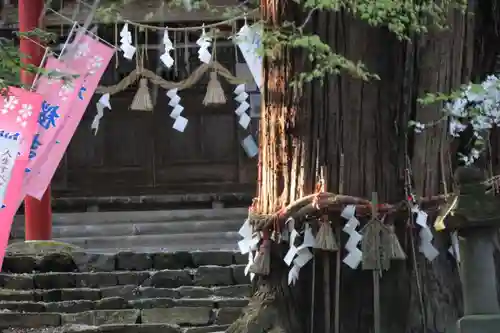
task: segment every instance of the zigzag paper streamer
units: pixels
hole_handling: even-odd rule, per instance
[[[202,34],[196,43],[200,48],[198,51],[198,57],[200,61],[204,63],[209,64],[212,56],[209,50],[209,46],[210,47],[212,43],[212,39],[207,35],[205,29],[203,29]]]
[[[239,105],[235,112],[239,119],[239,123],[242,128],[247,129],[250,123],[251,119],[247,112],[251,105],[247,102],[249,96],[245,90],[245,84],[240,84],[235,88],[234,93],[236,95],[234,99]]]
[[[417,214],[416,222],[421,228],[419,233],[420,239],[419,250],[429,261],[433,261],[439,254],[439,251],[432,245],[433,236],[432,232],[428,226],[427,223],[428,216],[426,212],[422,211],[417,205],[412,208],[412,212]]]
[[[168,105],[172,107],[173,109],[170,115],[171,118],[175,119],[173,126],[174,129],[180,132],[184,132],[185,129],[188,123],[188,119],[182,116],[181,114],[184,108],[180,104],[181,99],[178,93],[178,88],[174,88],[167,91],[166,95],[170,100]]]
[[[164,48],[164,52],[160,58],[160,59],[167,68],[171,68],[174,64],[174,60],[170,54],[170,52],[174,49],[173,44],[169,37],[168,32],[169,31],[165,29],[163,39]]]
[[[341,214],[342,217],[348,220],[343,229],[343,231],[349,235],[349,238],[347,242],[345,247],[348,253],[347,255],[342,261],[351,268],[356,269],[359,265],[362,259],[362,254],[361,250],[357,247],[363,236],[355,230],[360,224],[359,220],[355,217],[355,213],[356,207],[353,205],[349,205],[344,208]]]

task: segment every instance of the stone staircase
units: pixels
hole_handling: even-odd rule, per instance
[[[115,254],[74,253],[70,254],[48,254],[41,256],[13,255],[6,257],[0,277],[0,331],[11,332],[59,332],[102,333],[106,332],[121,333],[199,333],[222,332],[240,315],[242,309],[248,302],[251,290],[248,277],[244,276],[246,257],[232,251],[215,251],[195,252],[179,251],[177,252],[145,253],[122,252]]]
[[[152,252],[202,250],[237,250],[237,243],[240,238],[237,232],[247,216],[248,208],[215,208],[209,209],[146,211],[90,212],[80,213],[59,213],[53,215],[53,236],[54,240],[73,244],[93,253],[114,253],[121,251]],[[17,241],[24,240],[24,216],[16,216],[11,233],[11,241]]]

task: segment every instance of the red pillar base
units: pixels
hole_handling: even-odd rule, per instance
[[[26,196],[24,204],[25,204],[25,240],[52,240],[52,219],[51,202],[50,187],[44,194],[41,201],[29,196]]]

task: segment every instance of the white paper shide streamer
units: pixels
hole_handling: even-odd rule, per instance
[[[136,49],[137,48],[132,45],[132,35],[129,29],[128,23],[125,23],[125,24],[120,33],[120,48],[123,52],[124,59],[125,58],[129,60],[133,59]]]
[[[314,235],[309,224],[305,224],[304,231],[304,238],[303,242],[300,246],[296,247],[294,243],[298,233],[295,229],[295,221],[291,218],[285,222],[289,233],[289,242],[290,246],[288,251],[284,258],[285,263],[289,266],[291,266],[288,276],[288,284],[294,286],[299,277],[300,269],[308,263],[314,256],[308,248],[314,248],[316,244]]]
[[[173,44],[169,37],[168,32],[169,31],[165,29],[163,39],[164,48],[164,52],[160,57],[160,59],[164,65],[168,68],[172,67],[174,63],[174,60],[170,53],[174,49]]]
[[[253,280],[255,274],[249,272],[250,268],[254,262],[253,251],[257,250],[260,239],[260,235],[257,233],[254,235],[252,228],[248,219],[247,219],[239,230],[238,234],[244,238],[238,242],[239,251],[243,254],[248,254],[248,263],[244,271],[246,276],[250,274],[250,280]]]
[[[184,132],[185,129],[188,123],[188,119],[182,116],[181,114],[185,108],[180,104],[181,99],[178,93],[178,88],[174,88],[167,91],[166,95],[170,100],[168,105],[173,108],[170,114],[170,117],[175,120],[173,126],[174,129],[180,132]]]
[[[250,27],[245,23],[238,33],[234,40],[241,52],[250,71],[259,90],[261,89],[263,83],[262,72],[263,61],[262,56],[259,55],[259,50],[261,42],[261,27],[258,23]]]
[[[362,251],[357,247],[362,238],[362,236],[356,229],[360,224],[359,220],[355,217],[355,213],[356,207],[353,205],[347,205],[343,210],[341,214],[343,218],[348,220],[343,229],[343,231],[349,235],[349,237],[345,247],[348,253],[346,257],[343,260],[344,263],[353,269],[357,268],[361,262],[362,258]]]
[[[97,112],[92,122],[91,127],[94,133],[96,136],[99,128],[100,122],[104,115],[104,109],[107,108],[111,111],[110,99],[110,95],[111,94],[107,93],[103,95],[102,95],[98,102],[97,101],[96,106]]]
[[[209,50],[209,46],[210,47],[212,43],[212,39],[208,36],[205,29],[202,29],[202,34],[198,40],[197,40],[196,44],[200,47],[198,51],[198,57],[200,61],[206,64],[209,64],[211,60],[212,56]]]
[[[417,214],[416,220],[416,224],[417,224],[421,227],[419,234],[420,237],[419,252],[423,254],[429,261],[433,261],[439,254],[439,251],[432,245],[433,236],[432,232],[429,227],[427,223],[428,216],[426,212],[422,211],[417,205],[412,208],[412,212]]]
[[[251,119],[247,112],[251,105],[247,101],[248,97],[250,96],[246,93],[245,88],[245,84],[241,84],[236,87],[234,91],[235,97],[234,99],[239,105],[235,111],[235,113],[239,118],[239,123],[242,128],[247,129],[250,123]]]
[[[450,254],[454,257],[458,264],[459,262],[459,265],[461,261],[460,254],[459,241],[458,234],[455,230],[454,232],[451,232],[450,237],[451,241],[451,245],[448,250]]]

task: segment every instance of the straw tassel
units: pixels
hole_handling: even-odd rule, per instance
[[[325,219],[325,220],[320,221],[320,226],[315,238],[316,242],[316,248],[318,248],[327,251],[338,251],[338,245],[335,239],[335,236],[329,221]]]
[[[391,258],[390,253],[388,250],[388,243],[385,241],[387,237],[383,237],[386,232],[385,227],[381,221],[377,219],[374,219],[366,224],[362,231],[363,235],[361,243],[361,250],[363,254],[362,263],[362,270],[375,270],[380,271],[390,269],[390,262]]]
[[[218,79],[216,71],[212,71],[210,74],[210,79],[207,87],[207,91],[203,103],[205,106],[212,105],[218,105],[226,103],[226,99],[225,94]]]
[[[147,83],[149,79],[145,78],[141,78],[139,83],[139,87],[131,105],[131,109],[133,110],[142,111],[151,111],[153,110],[153,106],[150,94]]]
[[[404,260],[407,258],[405,253],[403,249],[395,232],[395,228],[394,225],[388,225],[387,227],[390,246],[390,255],[393,260]]]
[[[270,272],[270,250],[271,240],[263,240],[259,250],[254,260],[254,263],[249,267],[249,272],[256,274],[263,275],[268,275]]]

